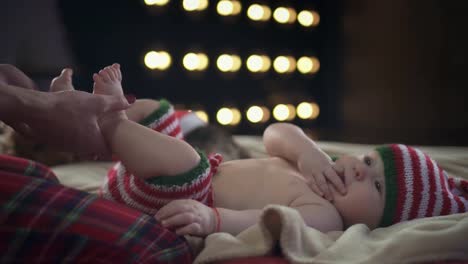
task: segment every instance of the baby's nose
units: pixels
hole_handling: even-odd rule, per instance
[[[367,175],[367,171],[365,167],[360,164],[356,164],[354,167],[354,174],[356,179],[360,181],[365,179],[365,178]]]

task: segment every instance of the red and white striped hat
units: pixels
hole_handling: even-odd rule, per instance
[[[381,221],[380,226],[384,227],[396,223],[413,219],[467,212],[468,210],[468,181],[458,178],[449,177],[445,171],[432,159],[428,155],[417,149],[405,145],[397,144],[382,146],[376,149],[382,159],[384,164],[384,168],[386,191],[386,196],[384,213]]]

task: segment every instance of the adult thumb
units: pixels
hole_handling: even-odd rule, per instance
[[[134,101],[132,103],[123,96],[109,96],[108,98],[107,96],[106,104],[104,108],[104,112],[110,111],[114,111],[125,110],[129,108]]]

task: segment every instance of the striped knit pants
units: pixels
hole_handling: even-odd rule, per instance
[[[125,166],[120,162],[116,163],[109,171],[106,180],[100,190],[100,195],[105,198],[116,202],[121,203],[150,215],[154,215],[159,209],[171,201],[179,199],[191,199],[199,201],[209,206],[213,206],[212,178],[215,173],[222,158],[219,154],[211,155],[208,159],[203,153],[199,152],[201,158],[199,164],[194,168],[187,172],[180,175],[168,176],[160,176],[144,180],[136,177],[126,170]],[[158,132],[181,139],[183,138],[179,121],[176,117],[173,107],[165,100],[160,100],[160,107],[142,121],[140,123]]]
[[[4,155],[0,155],[0,263],[110,263],[191,263],[193,257],[187,242],[161,226],[154,218],[135,210],[97,197],[97,196],[60,185],[52,171],[46,167],[32,161]]]

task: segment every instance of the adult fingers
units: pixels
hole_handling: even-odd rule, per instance
[[[337,174],[335,170],[332,167],[328,167],[324,172],[325,175],[328,181],[332,183],[343,195],[346,194],[346,190],[345,185],[342,180]]]
[[[103,96],[103,112],[125,110],[129,108],[131,104],[129,102],[124,96]]]

